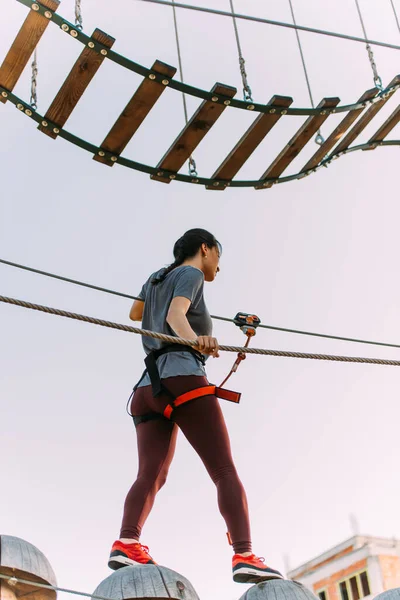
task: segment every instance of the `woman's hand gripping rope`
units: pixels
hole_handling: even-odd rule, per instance
[[[217,339],[211,336],[198,336],[196,339],[198,346],[199,351],[204,354],[212,356],[217,359],[220,356],[219,351],[219,344]]]

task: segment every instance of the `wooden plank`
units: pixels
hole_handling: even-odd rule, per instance
[[[87,46],[82,52],[54,100],[46,113],[44,120],[50,122],[58,128],[62,128],[75,108],[78,102],[106,57]],[[111,48],[116,40],[97,28],[92,35],[92,39],[102,44],[107,48]],[[37,128],[54,139],[59,135],[53,128],[45,127],[41,124]]]
[[[355,140],[386,103],[393,94],[389,94],[387,98],[383,99],[370,107],[360,118],[355,125],[329,156],[332,156],[347,149]],[[400,75],[397,75],[391,82],[388,87],[400,84]]]
[[[142,82],[129,102],[113,126],[101,145],[101,149],[111,153],[117,156],[121,154],[131,139],[150,111],[167,87],[161,83],[148,78],[145,78]],[[176,68],[156,60],[152,67],[152,71],[171,78],[176,74]],[[116,164],[109,157],[96,154],[93,159],[109,166]]]
[[[289,97],[274,95],[268,103],[272,107],[270,113],[260,113],[253,123],[213,175],[212,178],[218,180],[219,186],[208,185],[206,189],[217,190],[224,190],[226,187],[225,181],[230,182],[258,146],[279,120],[282,116],[281,111],[276,109],[285,109],[293,103],[293,99]]]
[[[50,20],[32,9],[31,9],[4,60],[0,69],[0,85],[5,88],[10,92],[12,92],[28,62],[34,50],[48,26]],[[42,4],[51,11],[55,12],[60,4],[59,0],[40,0]],[[4,97],[0,95],[0,101],[4,103],[8,100]]]
[[[373,136],[370,138],[369,143],[380,142],[384,140],[390,132],[397,124],[400,120],[400,104]]]
[[[150,177],[152,179],[166,183],[170,183],[170,177],[163,174],[163,169],[175,174],[190,157],[194,150],[209,131],[226,108],[227,105],[211,101],[205,100],[196,111],[185,127],[158,164],[159,173]],[[210,92],[216,97],[222,96],[229,98],[234,97],[237,92],[236,88],[219,83],[216,83]]]
[[[315,168],[343,136],[360,114],[364,111],[365,107],[356,110],[350,111],[338,125],[303,168],[302,171],[306,171]],[[359,99],[356,103],[363,103],[375,97],[378,92],[378,88],[373,88],[366,91]]]
[[[319,114],[310,116],[292,138],[277,157],[259,179],[278,178],[296,157],[328,117],[329,113],[325,114]],[[332,108],[337,106],[340,102],[340,98],[325,98],[318,104],[317,108]],[[261,189],[271,187],[274,183],[272,182],[264,182],[263,184],[256,186],[256,189]]]

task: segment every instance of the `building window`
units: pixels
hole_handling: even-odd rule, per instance
[[[321,600],[328,600],[326,591],[320,591],[319,593],[318,591],[318,596],[320,599]]]
[[[360,574],[361,585],[362,583],[363,596],[371,595],[369,594],[371,593],[370,588],[367,573],[366,571],[365,571]]]
[[[339,583],[340,596],[341,600],[360,600],[366,596],[370,596],[370,588],[368,578],[367,571],[363,571],[352,576],[344,580]]]
[[[360,599],[360,595],[358,587],[358,584],[356,576],[354,576],[350,578],[350,586],[353,600],[358,600]]]
[[[342,581],[339,586],[342,600],[349,600],[349,597],[347,585],[347,581]]]

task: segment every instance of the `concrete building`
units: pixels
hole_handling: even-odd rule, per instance
[[[400,540],[356,535],[351,538],[298,567],[288,572],[288,577],[302,583],[322,600],[360,600],[366,598],[373,598],[378,594],[386,590],[400,587]]]

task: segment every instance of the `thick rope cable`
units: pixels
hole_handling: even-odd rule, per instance
[[[374,54],[371,47],[367,41],[366,46],[368,56],[373,73],[374,78],[374,82],[378,89],[383,90],[383,84],[378,72],[374,57]],[[358,0],[355,0],[356,6],[364,35],[366,41],[368,38],[364,21],[360,6]]]
[[[8,581],[8,585],[12,588],[18,583],[27,584],[31,586],[43,589],[47,589],[70,594],[82,596],[90,598],[94,600],[115,600],[110,598],[102,596],[95,595],[87,593],[51,585],[47,584],[44,584],[7,575],[0,574],[0,580],[4,580]]]
[[[176,11],[175,5],[173,0],[172,3],[174,26],[176,43],[178,59],[179,70],[181,83],[184,83],[182,59],[180,44],[179,33]],[[188,159],[189,170],[189,174],[195,177],[198,175],[196,163],[192,155]],[[182,91],[182,95],[183,107],[186,126],[188,123],[188,114],[186,96]]]
[[[310,81],[308,74],[306,63],[301,42],[299,32],[296,28],[295,32],[302,63],[307,86],[310,100],[313,109],[315,107]],[[321,146],[325,141],[321,133],[320,128],[315,138],[315,142]],[[290,9],[294,25],[297,25],[292,0],[289,0]]]
[[[389,48],[391,49],[400,50],[400,46],[386,42],[362,38],[355,36],[327,30],[314,28],[306,26],[276,21],[255,16],[235,13],[235,18],[254,22],[303,31],[320,35],[324,35],[337,38],[361,43],[365,44],[366,42],[370,44]],[[181,2],[174,2],[175,6],[179,8],[196,11],[232,18],[232,13],[230,12],[193,5],[189,5]],[[172,6],[171,0],[136,0],[138,1],[152,3],[164,6]]]
[[[390,1],[393,11],[395,19],[399,33],[400,33],[400,24],[396,9],[394,2],[394,0],[390,0]]]
[[[146,336],[166,342],[194,347],[198,347],[198,342],[195,340],[188,340],[178,337],[163,334],[138,328],[74,313],[28,302],[8,297],[0,296],[0,302],[59,316],[97,325],[117,330]],[[392,366],[400,366],[400,361],[385,359],[318,354],[265,349],[242,346],[219,345],[219,350],[226,352],[282,357],[320,360],[340,362],[359,363]]]
[[[69,278],[15,263],[0,258],[0,263],[26,271],[31,272],[90,289],[133,300],[141,300],[138,297],[128,294]],[[333,335],[281,327],[269,325],[261,323],[258,327],[270,330],[278,331],[286,333],[296,334],[335,340],[355,343],[359,343],[378,346],[396,348],[400,348],[400,344],[367,340]],[[234,323],[234,319],[215,315],[211,315],[212,318],[219,321]]]
[[[34,53],[33,61],[31,65],[32,72],[31,79],[31,89],[30,104],[33,110],[36,110],[38,106],[37,85],[38,69],[37,52],[37,48],[35,48]]]
[[[251,87],[248,82],[248,78],[246,69],[245,64],[245,60],[243,56],[240,40],[238,28],[236,20],[235,15],[233,0],[229,0],[231,9],[235,35],[238,52],[240,72],[241,74],[243,89],[243,97],[245,101],[253,102],[252,93]]]

